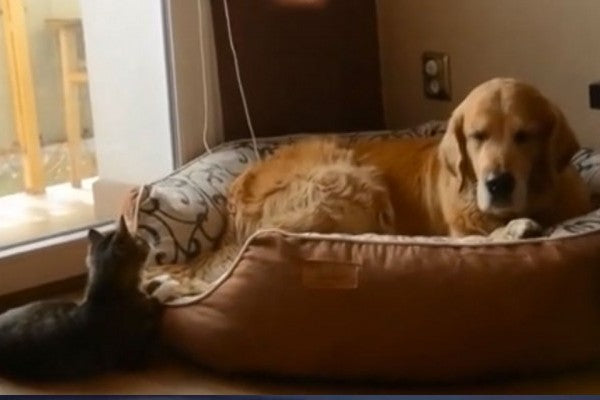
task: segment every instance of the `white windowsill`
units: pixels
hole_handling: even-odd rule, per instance
[[[78,231],[30,243],[16,246],[0,251],[0,269],[1,273],[0,284],[0,296],[24,290],[77,276],[86,273],[85,260],[87,248],[87,228]],[[106,233],[112,228],[113,224],[104,224],[95,228]]]

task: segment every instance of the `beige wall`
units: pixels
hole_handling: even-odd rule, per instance
[[[513,76],[533,83],[564,110],[584,145],[600,148],[600,110],[590,110],[588,103],[588,83],[600,80],[600,0],[378,0],[384,100],[388,125],[392,127],[401,127],[433,118],[444,118],[474,85],[493,76]],[[453,96],[451,103],[427,100],[423,97],[420,64],[421,53],[426,50],[443,51],[450,53]]]

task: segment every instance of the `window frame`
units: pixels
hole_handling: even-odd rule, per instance
[[[85,260],[87,249],[87,228],[85,228],[28,243],[17,245],[0,251],[0,269],[3,273],[0,288],[0,297],[25,290],[79,276],[86,273]],[[104,223],[93,226],[93,228],[105,233],[112,229],[113,223]]]

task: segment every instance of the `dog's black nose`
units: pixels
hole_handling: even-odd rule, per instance
[[[494,199],[499,199],[504,200],[512,193],[515,186],[515,180],[511,173],[505,172],[490,175],[486,181],[486,186],[490,194]]]

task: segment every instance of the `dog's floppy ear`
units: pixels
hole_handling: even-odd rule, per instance
[[[581,148],[574,133],[560,109],[553,105],[551,105],[554,116],[554,121],[550,139],[550,153],[551,161],[554,165],[558,173],[568,166],[572,157]]]
[[[446,131],[440,143],[438,150],[439,156],[443,166],[451,172],[451,174],[459,179],[461,190],[463,187],[467,166],[467,160],[465,140],[465,136],[463,130],[463,122],[464,118],[460,108],[453,112]]]

